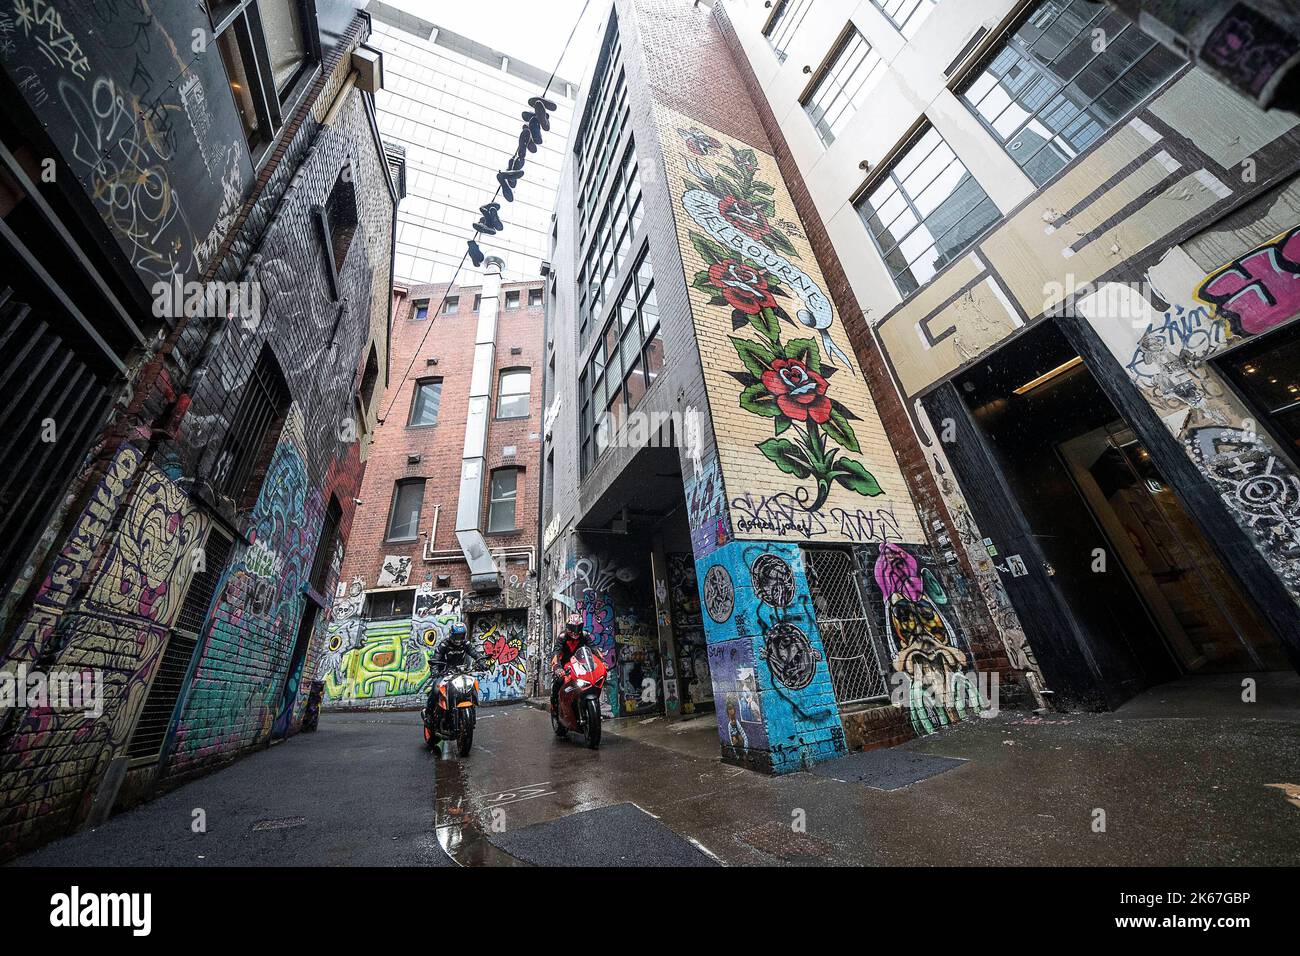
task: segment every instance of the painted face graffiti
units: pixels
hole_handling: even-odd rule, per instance
[[[756,596],[764,603],[775,608],[786,608],[793,602],[796,592],[796,583],[791,568],[780,556],[773,554],[763,554],[756,558],[751,567],[751,578]]]
[[[768,629],[764,636],[764,648],[760,655],[767,663],[775,680],[792,690],[801,690],[812,682],[821,653],[813,647],[807,635],[797,626],[788,622],[779,622]]]
[[[895,693],[895,702],[908,708],[914,731],[924,735],[982,709],[981,697],[976,686],[965,673],[969,659],[959,644],[960,638],[948,625],[939,609],[940,604],[947,604],[947,597],[935,576],[922,567],[917,557],[896,544],[881,545],[873,570],[873,576],[884,600],[889,641],[896,675],[895,687],[901,686],[903,691]]]

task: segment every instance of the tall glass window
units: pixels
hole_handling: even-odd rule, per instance
[[[661,374],[664,366],[664,353],[653,273],[649,260],[643,254],[634,274],[623,289],[616,308],[605,326],[579,382],[581,437],[581,469],[584,476],[606,450],[629,412],[634,411]]]
[[[803,22],[812,5],[812,0],[778,0],[779,5],[768,23],[765,33],[777,57],[781,62],[785,61],[788,48],[794,35]]]
[[[415,540],[418,534],[426,479],[410,479],[395,482],[386,538],[390,541]]]
[[[893,25],[907,38],[913,37],[921,25],[938,4],[939,0],[871,0],[888,17]]]
[[[937,131],[927,125],[912,144],[893,162],[872,190],[856,205],[901,294],[909,295],[931,279],[944,266],[966,250],[985,231],[1002,216],[999,210]]]
[[[1106,132],[1115,126],[1181,69],[1185,61],[1147,35],[1122,14],[1095,0],[1048,0],[1036,6],[1025,21],[992,54],[987,64],[960,93],[968,106],[1003,145],[1004,149],[1037,185],[1043,185]]]
[[[805,101],[805,108],[826,145],[831,145],[864,102],[883,66],[883,60],[856,29],[852,29],[840,44],[829,67],[819,80]]]

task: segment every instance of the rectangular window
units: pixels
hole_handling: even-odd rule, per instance
[[[778,0],[778,5],[764,32],[768,39],[779,61],[784,62],[786,58],[788,49],[793,37],[812,6],[812,0]]]
[[[330,571],[341,567],[342,543],[339,538],[339,527],[342,515],[341,508],[336,498],[331,497],[323,522],[317,550],[314,557],[310,580],[311,587],[317,594],[324,595]]]
[[[536,308],[542,305],[543,294],[541,289],[530,289],[528,296],[528,306],[531,308]]]
[[[318,62],[320,51],[311,30],[314,19],[308,15],[301,0],[208,0],[209,16],[250,153],[256,163],[263,155],[284,120],[283,112],[295,92],[303,88],[302,81]]]
[[[499,377],[498,396],[496,418],[501,419],[527,418],[530,413],[531,373],[529,368],[501,370]]]
[[[443,379],[437,377],[418,380],[415,385],[408,425],[412,427],[424,427],[437,425]]]
[[[989,54],[986,64],[961,90],[962,99],[1036,185],[1042,186],[1107,132],[1118,124],[1181,69],[1185,61],[1147,35],[1122,14],[1094,0],[1049,0],[1036,6],[1016,30]]]
[[[422,321],[428,318],[429,310],[429,304],[428,300],[423,300],[415,303],[412,313],[412,321]]]
[[[884,64],[882,59],[857,30],[853,28],[841,43],[829,67],[818,81],[804,103],[806,109],[825,145],[830,146],[863,104]]]
[[[259,0],[258,5],[263,29],[267,42],[267,52],[276,90],[282,96],[286,93],[307,63],[309,50],[306,30],[299,0]]]
[[[216,467],[213,483],[242,510],[252,507],[256,502],[258,488],[253,486],[253,477],[269,465],[290,405],[290,394],[276,359],[268,346],[264,346],[257,363],[250,373]]]
[[[634,145],[630,145],[619,168],[613,170],[614,182],[600,216],[599,223],[589,237],[579,274],[579,330],[580,346],[585,347],[595,322],[602,314],[609,301],[610,294],[639,234],[643,217],[643,209],[637,162]]]
[[[490,494],[487,531],[491,533],[507,532],[516,530],[516,508],[518,468],[503,468],[492,472],[490,483]]]
[[[453,314],[459,311],[459,296],[446,296],[444,300],[443,309],[443,314]]]
[[[938,0],[871,0],[886,15],[894,26],[906,37],[910,38],[914,36],[921,25],[938,4]]]
[[[363,615],[366,620],[384,620],[408,618],[413,614],[415,589],[396,589],[366,593]]]
[[[395,483],[386,537],[387,541],[402,541],[415,540],[418,536],[425,486],[425,479],[405,479]]]
[[[519,290],[506,291],[505,300],[505,307],[507,311],[519,310],[520,306],[521,298]]]
[[[1002,214],[938,132],[927,125],[910,146],[891,164],[868,194],[858,201],[857,207],[901,295],[908,296],[930,280],[937,272],[971,246]]]
[[[480,312],[482,298],[481,294],[475,294],[473,302],[473,311],[476,315]]]
[[[1294,322],[1242,347],[1232,350],[1216,363],[1246,399],[1258,418],[1290,457],[1293,464],[1300,463],[1300,322]]]
[[[581,454],[581,472],[584,477],[609,446],[609,442],[628,412],[636,408],[662,372],[664,363],[663,345],[653,273],[648,257],[643,253],[634,273],[626,285],[579,382]]]

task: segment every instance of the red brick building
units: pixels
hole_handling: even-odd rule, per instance
[[[425,285],[394,289],[391,363],[379,423],[369,439],[364,481],[333,611],[325,679],[327,707],[407,707],[420,703],[426,690],[427,654],[453,623],[462,622],[493,661],[481,684],[485,702],[518,699],[534,692],[540,635],[535,609],[542,401],[543,283],[503,283],[497,297],[490,273],[484,286]],[[485,549],[494,571],[473,574],[467,554]],[[477,365],[491,375],[473,376]]]

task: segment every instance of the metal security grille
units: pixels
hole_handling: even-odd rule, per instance
[[[871,635],[865,604],[856,579],[851,555],[844,551],[804,548],[803,555],[818,626],[827,660],[836,701],[842,705],[888,696],[887,682],[881,654]]]
[[[249,482],[264,452],[269,459],[269,450],[264,448],[273,429],[277,432],[291,402],[288,389],[277,363],[269,348],[264,348],[247,382],[217,466],[216,482],[226,495],[245,508],[253,503],[246,500]]]
[[[324,519],[317,550],[313,563],[310,579],[311,587],[319,594],[323,594],[330,569],[337,550],[339,525],[341,518],[341,507],[336,499],[331,498]]]
[[[203,567],[193,577],[144,704],[127,752],[132,760],[153,760],[160,754],[197,647],[205,618],[224,574],[233,548],[233,540],[214,529],[205,543]]]
[[[0,283],[0,396],[0,460],[7,464],[0,472],[0,592],[8,589],[71,477],[79,473],[82,457],[103,422],[112,399],[104,383],[81,359],[66,339],[29,305],[17,300],[14,290]]]

